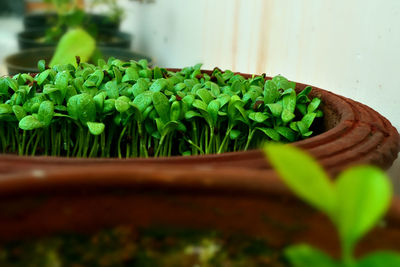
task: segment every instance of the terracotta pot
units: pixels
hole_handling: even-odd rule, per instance
[[[87,166],[75,168],[64,167],[43,171],[37,170],[28,174],[11,174],[0,180],[0,241],[17,240],[69,232],[87,233],[114,226],[127,226],[137,229],[152,227],[174,227],[190,229],[216,230],[226,233],[237,233],[264,238],[272,247],[283,248],[290,244],[304,242],[317,246],[331,254],[337,256],[340,250],[335,230],[327,218],[294,198],[271,171],[258,169],[251,170],[238,167],[219,167],[210,165],[184,166],[179,168],[169,165],[152,165],[131,167],[117,162],[112,168],[106,165],[99,165],[94,168]],[[357,248],[357,254],[362,254],[372,250],[383,249],[400,251],[400,200],[394,200],[391,208],[386,217],[385,227],[378,227],[366,236]]]
[[[324,119],[319,128],[319,134],[311,138],[293,143],[295,145],[306,150],[319,160],[329,173],[335,174],[347,167],[356,164],[373,164],[385,168],[389,168],[397,156],[400,146],[398,133],[388,120],[367,106],[352,100],[325,90],[314,87],[310,95],[320,97],[323,103],[322,108],[325,114]],[[260,150],[251,150],[251,151],[228,153],[216,155],[142,159],[138,158],[126,159],[105,158],[99,159],[86,159],[55,157],[21,157],[13,155],[0,155],[0,170],[2,174],[31,170],[43,170],[62,167],[91,166],[94,170],[100,166],[108,166],[113,169],[116,164],[134,168],[138,167],[143,168],[149,165],[157,165],[202,166],[206,168],[214,166],[232,166],[251,169],[269,170],[270,166],[265,160]],[[297,90],[303,90],[307,85],[302,84],[297,84]],[[241,74],[248,78],[252,75]]]

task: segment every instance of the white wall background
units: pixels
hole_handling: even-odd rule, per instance
[[[351,98],[370,106],[389,119],[396,128],[400,131],[400,0],[234,0],[157,0],[152,4],[147,4],[123,0],[119,2],[125,7],[126,19],[121,28],[134,34],[133,49],[146,53],[155,58],[158,65],[169,67],[180,67],[203,62],[206,69],[217,66],[243,72],[256,73],[266,73],[270,75],[282,74],[290,79],[320,87]],[[400,160],[398,160],[389,172],[393,177],[400,178]],[[399,178],[396,185],[400,189]]]
[[[201,1],[189,0],[157,0],[152,4],[143,4],[124,0],[120,3],[125,7],[126,19],[123,25],[124,30],[132,32],[135,36],[133,47],[154,57],[159,65],[171,67],[180,67],[201,62],[208,68],[217,66],[243,72],[260,73],[265,72],[270,75],[282,74],[293,80],[312,84],[349,97],[369,105],[390,119],[395,126],[400,130],[400,92],[400,0],[394,0],[205,0]]]

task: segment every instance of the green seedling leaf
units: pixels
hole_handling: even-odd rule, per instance
[[[307,108],[306,104],[302,104],[298,103],[296,106],[296,107],[300,112],[303,116],[307,114]]]
[[[194,107],[202,111],[208,112],[207,111],[207,107],[208,107],[206,103],[200,100],[196,99],[195,101],[194,99],[193,106]]]
[[[289,122],[295,118],[295,114],[293,113],[289,110],[285,108],[284,108],[282,112],[281,117],[282,120],[285,124]]]
[[[101,70],[96,70],[94,73],[90,74],[88,78],[84,83],[83,85],[87,87],[99,87],[101,84],[104,78],[104,72]]]
[[[71,65],[77,66],[76,60],[76,56],[80,57],[81,62],[87,62],[95,50],[96,46],[96,43],[92,36],[89,35],[85,30],[77,28],[68,31],[60,40],[58,44],[54,55],[50,63],[51,68],[56,65],[73,64]]]
[[[213,96],[217,96],[221,93],[219,85],[213,82],[210,82],[210,88],[209,88],[211,92],[211,93]]]
[[[38,82],[37,83],[39,86],[43,84],[49,75],[50,74],[50,70],[46,70],[42,72],[34,79]]]
[[[142,116],[144,120],[145,119],[146,119],[153,110],[155,108],[152,106],[148,106],[144,111]]]
[[[217,99],[218,102],[219,100],[220,104],[220,108],[221,108],[227,104],[228,103],[229,103],[231,97],[227,94],[222,93],[222,94],[219,95]]]
[[[188,105],[188,108],[191,108],[193,104],[193,103],[195,100],[195,96],[193,95],[187,95],[181,100],[184,102]]]
[[[60,89],[60,90],[65,92],[68,85],[70,76],[68,72],[67,71],[64,71],[57,73],[54,84],[55,84],[56,87]]]
[[[256,130],[258,130],[262,132],[274,141],[280,141],[280,136],[278,132],[276,130],[269,128],[256,127]]]
[[[321,102],[322,101],[318,98],[314,98],[308,106],[307,108],[307,112],[310,113],[311,113],[317,110]]]
[[[324,267],[340,267],[339,263],[334,260],[328,255],[321,251],[308,245],[304,244],[299,244],[301,245],[296,245],[288,247],[284,252],[286,257],[289,261],[293,267],[309,267],[313,266]]]
[[[83,124],[87,124],[85,123],[95,121],[96,117],[96,105],[93,99],[90,95],[89,95],[85,93],[77,95],[76,95],[70,98],[67,105],[67,109],[70,116],[75,119],[79,119],[82,123]]]
[[[54,115],[54,106],[53,102],[49,101],[45,101],[40,104],[38,112],[38,120],[42,122],[45,127],[49,126]]]
[[[278,103],[274,103],[272,104],[267,104],[267,106],[270,110],[273,116],[276,117],[280,117],[282,113],[283,109],[282,104]]]
[[[306,137],[311,135],[312,133],[312,131],[309,131],[309,130],[306,123],[302,121],[298,121],[300,122],[296,122],[297,129],[300,131],[301,135]]]
[[[281,126],[277,127],[275,129],[278,133],[289,141],[292,142],[296,140],[296,133],[291,129],[287,127]]]
[[[270,104],[274,103],[279,99],[280,95],[277,86],[273,81],[269,80],[265,82],[264,87],[264,103],[266,104]]]
[[[115,109],[115,99],[106,99],[104,102],[103,113],[105,113],[105,114],[113,112]]]
[[[214,98],[208,90],[204,88],[197,90],[196,94],[198,95],[203,102],[207,105],[211,102]]]
[[[312,90],[312,87],[311,86],[307,86],[305,89],[300,92],[297,96],[297,102],[300,103],[305,103],[309,102],[309,98],[307,97]]]
[[[311,126],[316,116],[316,113],[309,113],[307,114],[303,117],[301,121],[302,121],[307,129]]]
[[[335,188],[320,165],[310,156],[296,147],[286,145],[270,144],[266,144],[264,147],[264,151],[269,161],[288,187],[301,198],[316,208],[326,213],[332,218],[334,218],[336,214],[336,205]]]
[[[168,122],[170,118],[170,106],[169,102],[167,98],[163,93],[159,92],[155,92],[152,97],[153,103],[155,109],[164,123]]]
[[[160,79],[156,80],[150,87],[149,90],[153,92],[160,92],[164,90],[167,86],[168,85],[166,80],[164,79]]]
[[[173,121],[178,121],[180,117],[181,111],[181,106],[179,102],[178,101],[174,101],[171,106],[170,113],[170,120]]]
[[[179,125],[178,122],[175,121],[171,121],[169,122],[163,126],[162,130],[161,131],[161,137],[165,136],[170,133],[174,131]]]
[[[184,83],[179,83],[175,85],[174,87],[175,91],[178,91],[176,92],[184,90],[186,88],[186,84]]]
[[[96,107],[96,111],[98,112],[102,112],[104,107],[104,103],[106,95],[106,93],[105,95],[103,91],[102,93],[100,93],[93,97],[93,99],[95,103]]]
[[[54,110],[59,111],[67,112],[65,111],[67,111],[67,107],[66,106],[58,105],[56,106],[54,106]]]
[[[110,81],[105,84],[105,89],[107,93],[108,97],[108,98],[113,99],[117,99],[119,96],[119,92],[117,83],[114,79],[114,81]]]
[[[396,267],[400,266],[400,256],[398,253],[386,251],[382,251],[378,252],[372,253],[364,257],[360,260],[358,262],[355,267]]]
[[[191,90],[197,83],[198,85],[198,81],[195,79],[186,79],[184,82],[185,86],[186,84],[185,88],[188,88],[186,89]]]
[[[143,117],[141,112],[138,107],[134,104],[133,103],[133,102],[128,103],[130,104],[130,105],[133,109],[133,115],[136,121],[141,122],[143,121]]]
[[[78,103],[79,95],[74,95],[76,96],[72,96],[68,101],[67,105],[67,109],[69,116],[75,120],[78,120],[79,114],[79,107]]]
[[[54,85],[52,84],[46,84],[43,89],[43,93],[46,94],[50,94],[56,92],[61,90]]]
[[[229,134],[229,136],[231,140],[235,140],[241,135],[241,131],[240,130],[232,129]]]
[[[359,166],[347,170],[340,174],[336,182],[337,201],[337,205],[334,217],[334,221],[337,226],[344,250],[350,254],[355,244],[365,233],[369,231],[388,209],[392,195],[392,187],[384,172],[375,167],[369,166]]]
[[[125,96],[120,96],[115,102],[115,107],[117,111],[121,113],[125,112],[129,110],[130,106],[129,104],[130,100],[129,98]]]
[[[136,97],[140,94],[144,92],[149,88],[148,83],[144,78],[139,78],[136,83],[132,86],[132,90],[131,90],[134,97]]]
[[[133,100],[133,104],[137,106],[142,114],[146,108],[153,102],[152,97],[153,93],[147,91],[140,94]]]
[[[137,81],[139,78],[139,74],[136,68],[130,67],[125,70],[125,74],[122,79],[122,82],[133,81]]]
[[[15,115],[18,120],[19,121],[27,115],[25,110],[23,109],[24,108],[18,105],[14,105],[12,108],[13,111]],[[1,112],[0,110],[0,114],[2,114]],[[0,106],[1,108],[1,104]]]
[[[13,113],[13,110],[11,105],[7,104],[0,104],[0,114],[9,114]]]
[[[191,110],[185,113],[185,119],[190,120],[195,117],[201,117],[201,114],[197,112]]]
[[[258,123],[262,123],[269,118],[268,115],[265,114],[261,112],[251,112],[248,117],[252,120]]]
[[[0,79],[0,96],[3,95],[8,95],[8,84],[6,80],[4,79]]]
[[[13,91],[18,91],[19,86],[17,81],[9,77],[7,77],[5,78],[8,85]]]
[[[45,60],[39,60],[37,65],[39,72],[41,72],[45,71],[46,67],[46,65]]]
[[[32,115],[30,115],[25,117],[19,121],[19,127],[23,130],[32,130],[44,127],[44,124],[35,117]]]
[[[207,107],[207,111],[210,116],[212,120],[212,125],[216,126],[218,118],[218,113],[220,106],[220,105],[219,101],[215,100],[212,100],[208,105]]]
[[[293,82],[288,81],[287,78],[284,77],[280,75],[273,77],[272,81],[277,85],[278,89],[281,89],[286,90],[292,88],[290,89],[295,89],[295,83]]]
[[[293,89],[289,89],[287,90],[291,90],[291,92],[287,94],[284,95],[282,101],[283,108],[291,112],[292,113],[294,113],[296,105],[296,94]]]
[[[105,125],[103,123],[93,122],[87,122],[87,125],[89,130],[91,134],[95,135],[99,135],[103,133],[105,128]]]
[[[153,71],[154,75],[153,73],[153,78],[156,79],[162,78],[163,76],[160,68],[156,67],[155,67]]]

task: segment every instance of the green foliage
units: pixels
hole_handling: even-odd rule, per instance
[[[332,218],[334,218],[336,214],[336,198],[334,186],[320,165],[312,158],[304,155],[305,153],[291,146],[286,147],[271,144],[265,147],[265,150],[268,156],[268,159],[281,176],[286,184],[290,187],[293,192],[300,197],[316,208],[321,210],[327,214]]]
[[[105,11],[105,21],[116,22],[120,21],[124,11],[118,5],[116,0],[91,0],[88,6],[86,2],[86,10],[81,9],[78,4],[78,1],[74,0],[44,0],[44,2],[52,4],[55,9],[57,16],[57,20],[54,26],[46,30],[46,35],[44,39],[45,42],[56,42],[65,33],[65,29],[70,29],[78,27],[82,27],[94,37],[96,37],[98,32],[97,25],[90,22],[88,14],[85,12],[93,13],[92,9],[99,7]]]
[[[245,150],[258,147],[267,140],[278,142],[291,142],[306,138],[298,128],[290,127],[292,123],[303,123],[304,131],[310,133],[318,108],[311,113],[303,114],[297,111],[297,98],[301,98],[301,104],[306,109],[312,100],[307,97],[311,89],[297,95],[293,89],[295,84],[282,77],[265,82],[264,76],[257,76],[247,79],[230,71],[221,71],[216,68],[210,76],[199,69],[201,65],[185,68],[178,72],[172,72],[162,68],[149,68],[146,60],[125,62],[112,58],[107,61],[100,60],[98,66],[82,62],[75,64],[55,64],[49,69],[43,60],[37,64],[42,71],[33,77],[23,74],[0,79],[0,149],[4,152],[17,152],[21,154],[35,154],[92,157],[100,156],[137,157],[206,154]],[[60,59],[73,58],[78,49],[71,51],[68,44]],[[266,104],[264,95],[269,87],[274,88],[273,97]],[[74,34],[85,34],[76,29]],[[282,116],[284,111],[290,116]],[[17,131],[18,127],[26,132]]]
[[[375,167],[362,166],[349,169],[340,174],[336,182],[337,207],[334,219],[338,229],[344,251],[347,255],[351,253],[356,243],[365,233],[371,229],[374,225],[383,215],[386,211],[390,203],[392,194],[392,189],[387,175]]]
[[[342,248],[342,258],[340,262],[336,262],[328,256],[307,245],[299,245],[287,247],[286,254],[293,266],[303,267],[308,266],[381,266],[397,266],[400,261],[400,255],[389,252],[380,252],[369,255],[357,261],[353,257],[353,251],[356,244],[381,218],[388,208],[392,197],[392,189],[388,178],[383,171],[375,167],[369,166],[363,166],[353,167],[342,172],[334,184],[324,172],[321,167],[311,156],[292,146],[268,144],[264,148],[266,156],[288,187],[299,197],[327,215],[335,225],[338,231]]]
[[[289,260],[293,267],[317,266],[320,267],[336,267],[340,266],[339,263],[334,260],[328,255],[321,251],[305,244],[295,245],[288,247],[285,251],[285,255]]]
[[[96,43],[93,37],[89,35],[85,30],[77,28],[77,29],[69,30],[61,39],[57,45],[55,53],[50,63],[50,66],[53,67],[57,65],[70,64],[76,64],[76,56],[79,56],[82,62],[87,62],[92,55],[96,47]]]

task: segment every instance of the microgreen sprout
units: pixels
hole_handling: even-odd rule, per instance
[[[292,245],[285,250],[285,254],[292,265],[298,267],[318,266],[335,267],[341,266],[345,267],[378,266],[392,267],[400,266],[400,255],[394,252],[386,251],[380,251],[369,254],[359,259],[355,259],[353,253],[357,243],[382,217],[388,209],[392,196],[392,189],[389,179],[383,171],[374,166],[358,166],[347,169],[338,176],[336,181],[332,182],[319,164],[309,155],[294,146],[271,144],[267,144],[264,149],[266,156],[285,183],[295,194],[309,204],[327,215],[336,227],[340,239],[342,251],[341,259],[337,260],[317,249],[306,244]]]
[[[217,68],[211,73],[201,71],[201,63],[175,72],[157,67],[149,68],[146,60],[125,62],[112,58],[107,61],[99,60],[98,65],[86,64],[77,56],[75,64],[54,65],[49,68],[43,60],[38,63],[40,72],[36,74],[18,74],[13,77],[0,78],[0,150],[4,153],[17,153],[21,155],[47,155],[73,157],[137,157],[211,154],[245,150],[258,147],[267,140],[283,142],[291,142],[309,137],[313,133],[311,129],[314,120],[323,115],[319,107],[321,102],[319,98],[309,99],[311,86],[296,94],[294,83],[281,76],[265,81],[264,76],[254,76],[248,79],[229,70],[222,71]]]

